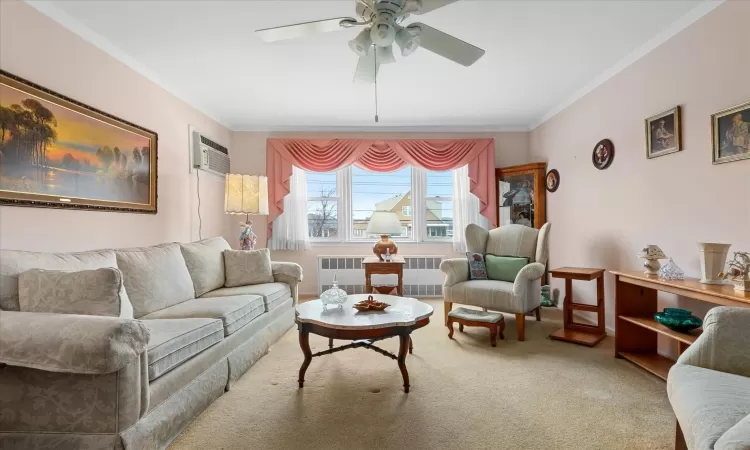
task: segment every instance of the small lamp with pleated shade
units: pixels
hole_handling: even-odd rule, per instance
[[[240,223],[241,228],[240,239],[240,250],[254,250],[257,238],[252,229],[252,223],[249,219],[249,215],[269,215],[268,200],[268,179],[264,176],[260,176],[236,174],[227,174],[225,188],[225,210],[226,214],[246,215],[246,220]]]

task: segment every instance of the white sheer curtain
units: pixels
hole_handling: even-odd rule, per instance
[[[298,167],[293,167],[293,173],[290,179],[290,192],[284,199],[284,212],[273,223],[273,229],[271,238],[269,242],[269,248],[275,250],[304,250],[310,247],[308,231],[306,173]]]
[[[480,215],[479,210],[479,200],[475,195],[470,192],[470,182],[468,170],[468,164],[457,169],[453,170],[453,195],[452,199],[453,207],[453,247],[455,252],[466,252],[466,243],[464,233],[466,226],[473,223],[487,229],[489,225],[488,219]]]

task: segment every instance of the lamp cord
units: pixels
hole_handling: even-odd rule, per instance
[[[200,212],[201,207],[200,186],[200,177],[199,175],[200,169],[196,169],[197,187],[198,210],[199,228],[199,240],[202,240],[202,223],[201,210]]]
[[[377,123],[379,122],[378,111],[378,87],[377,76],[378,72],[377,49],[374,45],[373,47],[375,64],[374,65],[374,86],[375,108],[375,122]]]

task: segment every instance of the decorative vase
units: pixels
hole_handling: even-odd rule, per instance
[[[643,267],[645,268],[644,273],[651,275],[657,275],[661,266],[659,259],[664,259],[667,257],[657,245],[646,245],[637,255],[636,257],[644,259]]]
[[[697,317],[692,315],[691,311],[678,308],[665,308],[663,312],[658,312],[654,314],[654,319],[659,323],[674,331],[683,332],[687,332],[701,326],[703,321]]]
[[[712,243],[698,243],[700,253],[701,275],[700,283],[707,284],[725,284],[725,282],[719,278],[718,274],[723,271],[726,262],[728,251],[732,244]]]
[[[332,283],[331,288],[323,292],[320,299],[325,309],[330,305],[335,307],[342,308],[342,305],[346,302],[348,298],[348,294],[343,290],[339,288],[337,282],[335,274]]]
[[[373,252],[381,261],[385,261],[385,256],[387,252],[391,257],[397,254],[398,248],[396,244],[390,238],[389,234],[381,234],[381,240],[376,242],[373,247]]]

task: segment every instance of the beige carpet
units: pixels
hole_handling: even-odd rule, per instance
[[[455,332],[453,342],[447,338],[447,330],[442,324],[442,302],[430,301],[436,311],[431,324],[413,333],[415,350],[407,359],[412,391],[405,395],[396,362],[368,349],[353,349],[312,359],[303,390],[297,388],[297,374],[302,358],[295,329],[291,330],[223,396],[214,403],[173,442],[171,449],[512,449],[669,449],[672,445],[674,421],[666,395],[664,382],[627,362],[613,357],[611,337],[592,348],[549,340],[547,335],[559,327],[560,313],[555,310],[543,309],[543,322],[527,321],[527,341],[517,342],[513,316],[506,316],[506,340],[491,348],[486,328],[466,328],[464,333]],[[327,339],[310,335],[313,352],[327,348]],[[397,338],[378,343],[384,348],[396,352]]]

